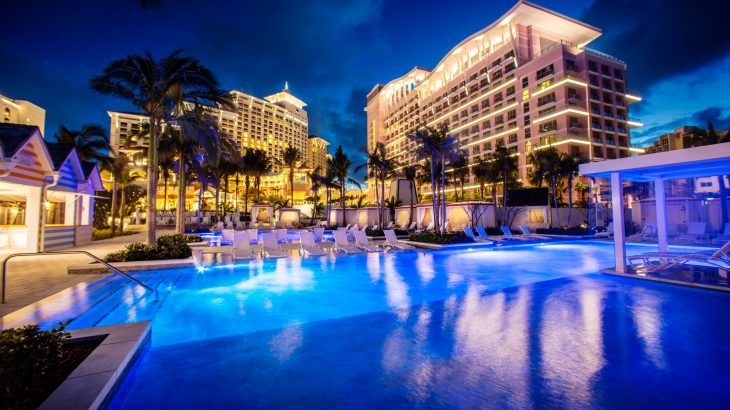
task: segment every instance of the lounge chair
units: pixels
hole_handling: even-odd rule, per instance
[[[318,227],[318,228],[313,229],[313,233],[315,241],[318,242],[322,242],[323,238],[324,230],[326,229],[322,228]]]
[[[254,229],[256,228],[252,229],[249,229],[246,231],[248,235],[249,239],[249,243],[257,244],[259,242],[258,239],[258,229]]]
[[[417,222],[413,222],[405,229],[410,232],[416,230],[417,224]]]
[[[428,232],[429,232],[433,231],[435,227],[435,223],[433,221],[429,223],[426,228],[416,230],[415,233]]]
[[[489,237],[484,228],[485,227],[479,226],[478,226],[475,228],[478,234],[478,238],[483,238],[483,240],[494,240],[494,239]]]
[[[276,237],[278,242],[282,244],[286,244],[287,242],[287,229],[278,229],[274,232],[276,232]]]
[[[485,238],[480,235],[481,236],[475,236],[471,228],[467,226],[467,227],[462,228],[467,237],[471,239],[476,242],[485,242],[489,240]]]
[[[210,232],[219,232],[223,230],[224,228],[224,224],[221,222],[217,222],[217,223],[213,225],[210,229]]]
[[[336,249],[344,252],[349,254],[354,253],[360,253],[361,251],[360,249],[354,246],[350,245],[345,230],[337,230],[333,232],[335,240]]]
[[[264,229],[264,225],[263,221],[258,221],[257,224],[257,228],[258,230],[262,230]]]
[[[614,227],[613,222],[609,222],[608,227],[607,225],[607,230],[602,232],[598,232],[595,234],[595,238],[608,238],[613,236]]]
[[[514,235],[509,227],[505,226],[500,226],[500,228],[503,233],[503,239],[512,240],[525,240],[529,238],[520,237],[515,235]]]
[[[370,243],[368,238],[366,234],[363,230],[357,230],[353,232],[356,246],[367,252],[382,252],[383,249],[375,245]]]
[[[531,239],[551,239],[550,237],[542,235],[532,233],[528,226],[522,225],[520,225],[520,230],[521,230],[524,237]]]
[[[235,229],[240,231],[245,229],[245,225],[242,221],[238,220],[236,220],[235,227]]]
[[[628,256],[629,263],[633,265],[633,262],[638,260],[642,262],[635,266],[640,266],[648,272],[654,272],[676,266],[686,264],[691,262],[708,264],[715,267],[726,270],[730,269],[730,240],[713,253],[703,253],[699,252],[693,253],[671,252],[649,252],[637,255]]]
[[[675,241],[680,242],[680,241],[685,242],[699,243],[703,239],[707,239],[708,237],[706,230],[706,222],[691,222],[687,224],[687,233],[681,234],[674,238]]]
[[[310,256],[319,256],[326,255],[326,251],[319,245],[315,241],[313,233],[305,230],[300,231],[300,253],[305,253]]]
[[[386,245],[396,249],[405,250],[411,249],[415,249],[415,247],[404,243],[398,240],[393,230],[384,230],[384,233],[386,241]]]
[[[263,250],[268,257],[275,258],[280,258],[288,256],[287,251],[283,250],[277,241],[276,232],[265,232],[262,234]]]
[[[394,225],[394,223],[395,222],[391,221],[384,227],[384,230],[392,229]]]
[[[234,240],[234,230],[232,229],[226,229],[222,230],[221,240],[221,244],[232,244]]]
[[[232,248],[233,258],[237,260],[242,259],[256,259],[256,254],[251,246],[250,242],[250,238],[247,231],[238,231],[234,233],[234,240]]]

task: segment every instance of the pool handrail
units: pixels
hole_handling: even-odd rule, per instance
[[[53,251],[33,252],[17,253],[11,254],[5,257],[0,268],[2,272],[1,288],[0,295],[0,304],[6,304],[6,285],[7,263],[10,259],[17,257],[31,256],[50,255],[75,254],[83,254],[95,260],[116,273],[121,275],[143,287],[143,288],[154,293],[155,297],[157,297],[157,290],[137,279],[127,273],[122,271],[96,256],[86,251],[77,250],[75,251]]]

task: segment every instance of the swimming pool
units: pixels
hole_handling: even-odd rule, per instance
[[[596,274],[599,268],[612,265],[612,244],[583,242],[525,246],[479,251],[411,252],[280,260],[198,270],[184,269],[142,272],[138,276],[159,289],[158,300],[116,278],[100,285],[95,294],[43,321],[44,327],[74,316],[71,329],[149,319],[153,321],[152,339],[110,405],[114,408],[382,408],[389,407],[508,408],[543,407],[593,408],[616,407],[722,407],[730,397],[730,295]],[[647,248],[628,245],[629,255]]]

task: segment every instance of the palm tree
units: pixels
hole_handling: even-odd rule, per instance
[[[468,158],[464,152],[457,152],[452,158],[451,164],[453,169],[454,188],[455,200],[459,202],[459,198],[457,190],[457,179],[461,188],[461,200],[464,201],[464,186],[465,180],[469,175],[470,171]]]
[[[82,161],[89,161],[98,163],[100,168],[108,168],[112,162],[110,140],[108,135],[100,125],[84,124],[80,131],[71,131],[62,124],[54,135],[58,143],[73,145]]]
[[[123,231],[123,225],[125,197],[124,189],[133,182],[141,178],[140,174],[133,172],[130,166],[130,158],[123,153],[116,156],[109,169],[113,180],[111,220],[111,229],[113,233],[116,228],[117,206],[117,198],[121,189],[121,203],[119,207],[120,213],[120,231]]]
[[[715,130],[712,122],[708,122],[707,129],[700,131],[698,136],[693,142],[692,146],[694,147],[699,146],[712,145],[720,143],[730,142],[730,132],[725,132],[721,137]],[[725,180],[726,176],[730,181],[730,176],[720,175],[718,176],[721,213],[721,226],[724,227],[730,217],[728,214],[728,196],[727,189],[725,185]]]
[[[343,214],[343,226],[347,224],[346,217],[346,200],[345,195],[347,183],[353,183],[359,185],[356,181],[349,177],[349,172],[352,165],[352,162],[348,155],[344,153],[341,144],[337,150],[333,158],[332,164],[333,172],[339,186],[340,196],[340,203]]]
[[[91,89],[106,95],[116,96],[131,102],[149,117],[150,131],[148,140],[147,187],[147,243],[152,244],[155,240],[156,203],[158,176],[158,150],[161,125],[175,111],[186,104],[195,107],[202,105],[214,106],[221,105],[233,109],[229,95],[219,88],[219,84],[213,73],[194,58],[181,56],[181,51],[177,50],[159,60],[155,59],[151,53],[147,52],[143,55],[130,55],[112,62],[100,74],[91,79],[90,84]]]
[[[558,226],[562,226],[560,219],[560,214],[557,210],[558,206],[557,190],[557,182],[561,175],[561,157],[556,147],[550,147],[538,150],[532,152],[529,157],[529,161],[533,164],[533,170],[534,174],[533,179],[539,178],[539,180],[545,179],[549,181],[557,216]]]
[[[272,162],[265,150],[253,149],[251,156],[251,167],[254,177],[254,186],[256,193],[256,202],[260,202],[261,189],[260,189],[261,177],[272,170]]]
[[[448,134],[448,126],[444,125],[437,128],[425,126],[421,127],[414,134],[409,135],[409,139],[415,142],[417,147],[416,153],[418,158],[429,160],[432,191],[432,199],[434,222],[438,232],[441,233],[445,232],[446,206],[445,189],[446,183],[445,166],[446,160],[453,153],[456,148],[456,137]],[[440,183],[441,193],[437,192],[437,185],[436,181],[440,179]]]
[[[561,176],[566,178],[568,199],[568,207],[567,224],[570,225],[573,202],[572,198],[573,188],[573,178],[578,176],[579,166],[581,162],[580,158],[566,153],[560,155],[560,163],[559,167]]]
[[[289,181],[291,193],[291,200],[292,206],[294,203],[294,171],[302,157],[300,151],[296,148],[292,147],[291,144],[282,152],[282,157],[284,165],[288,167],[289,173]]]
[[[339,187],[337,183],[337,177],[335,173],[335,170],[333,158],[327,158],[327,165],[324,174],[319,178],[322,184],[326,189],[325,209],[327,225],[330,226],[331,206],[332,199],[331,190]]]
[[[518,169],[517,158],[512,156],[508,148],[503,145],[501,141],[497,145],[493,154],[493,158],[496,164],[495,166],[499,169],[502,180],[502,191],[503,195],[502,202],[503,202],[502,207],[506,209],[507,205],[508,195],[507,196],[508,188],[508,181]]]
[[[418,168],[414,165],[403,167],[403,175],[406,180],[409,181],[410,189],[409,187],[410,204],[409,223],[409,227],[413,221],[414,203],[413,192],[416,191],[416,201],[418,201],[418,194],[416,186],[416,180]]]
[[[494,165],[495,161],[490,161],[481,157],[472,169],[472,174],[479,184],[480,200],[484,202],[484,196],[485,186],[488,182],[492,183],[493,191],[493,200],[496,209],[496,182],[499,178],[499,172]],[[486,157],[490,159],[491,153],[489,153]]]

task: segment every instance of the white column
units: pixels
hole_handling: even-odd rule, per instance
[[[663,180],[661,177],[656,177],[654,182],[655,194],[655,198],[657,231],[659,252],[668,252],[668,234],[667,223],[666,200],[666,195]]]
[[[25,248],[31,252],[37,252],[41,250],[42,228],[42,215],[45,210],[44,206],[45,200],[43,193],[43,189],[40,187],[29,187],[26,201],[25,218],[25,223],[27,230],[27,236]]]
[[[626,265],[625,244],[624,219],[624,205],[622,189],[622,181],[620,173],[614,171],[611,175],[611,189],[612,201],[613,223],[613,230],[615,253],[615,270],[620,273],[624,273]]]

